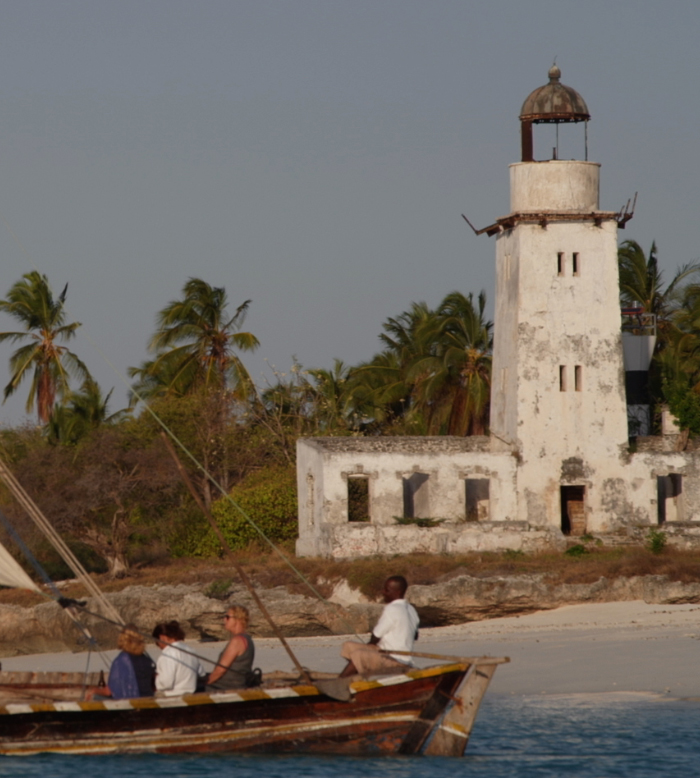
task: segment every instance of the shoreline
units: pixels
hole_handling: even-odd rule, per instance
[[[526,615],[492,619],[453,626],[422,629],[416,651],[464,656],[510,656],[511,662],[498,668],[490,688],[494,695],[634,693],[662,695],[666,698],[700,698],[700,678],[693,670],[700,655],[700,604],[653,605],[638,600],[612,603],[567,606]],[[88,665],[90,670],[107,670],[115,650],[105,652],[40,654],[2,658],[2,670],[23,670],[84,671]],[[339,654],[341,643],[353,636],[332,636],[287,639],[302,665],[318,671],[339,672],[345,664]],[[275,638],[256,639],[256,664],[265,672],[292,669],[292,661]],[[191,648],[203,657],[215,659],[225,643],[188,641]],[[155,659],[159,651],[150,645],[149,652]],[[431,660],[415,660],[421,666],[432,664]]]

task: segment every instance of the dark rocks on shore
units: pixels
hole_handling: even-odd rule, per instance
[[[543,575],[479,578],[463,575],[435,585],[410,587],[408,596],[419,612],[423,627],[462,624],[472,621],[523,614],[575,604],[640,600],[656,604],[700,603],[700,584],[669,581],[665,576],[642,576],[609,580],[603,578],[591,584],[551,585],[546,582]],[[203,584],[149,587],[133,586],[106,596],[126,621],[134,623],[148,635],[157,622],[175,619],[181,622],[189,639],[221,640],[226,638],[222,616],[229,604],[236,602],[247,606],[251,613],[251,634],[260,637],[273,637],[273,630],[254,604],[250,595],[243,586],[232,586],[224,600],[207,597]],[[259,592],[264,603],[283,634],[288,637],[356,633],[361,635],[370,632],[382,608],[381,603],[367,603],[359,592],[354,592],[344,585],[338,602],[321,602],[313,597],[289,593],[283,586]],[[0,606],[0,656],[47,652],[87,650],[89,642],[57,603],[45,603],[31,608],[8,605]],[[97,616],[83,615],[81,621],[102,649],[115,648],[118,628]],[[99,614],[100,605],[89,599],[86,609]]]

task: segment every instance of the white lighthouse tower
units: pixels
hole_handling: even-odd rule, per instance
[[[510,450],[519,460],[517,471],[518,518],[532,525],[559,525],[565,533],[577,534],[606,529],[606,497],[623,468],[628,442],[628,435],[619,298],[617,235],[619,214],[599,210],[599,164],[588,161],[587,138],[588,107],[578,92],[560,83],[560,69],[555,65],[549,70],[549,83],[531,93],[521,109],[522,161],[510,166],[510,215],[497,220],[491,231],[498,229],[496,252],[496,308],[491,400],[491,430],[495,449]],[[558,124],[583,123],[586,130],[583,160],[559,160],[556,146],[549,160],[536,161],[533,152],[533,124],[550,123]]]

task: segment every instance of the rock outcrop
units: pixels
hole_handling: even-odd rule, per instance
[[[423,626],[444,626],[556,608],[571,604],[640,600],[657,604],[700,603],[700,584],[669,581],[665,576],[643,576],[610,580],[602,578],[594,583],[554,585],[546,582],[543,575],[479,578],[463,575],[434,585],[410,587],[409,596],[419,612]],[[260,637],[272,637],[273,631],[253,602],[247,590],[240,586],[231,587],[224,600],[207,597],[204,585],[147,587],[133,586],[106,596],[126,621],[134,623],[147,634],[157,622],[175,619],[181,622],[191,639],[220,640],[226,637],[222,617],[229,603],[238,602],[250,608],[252,633]],[[310,597],[290,593],[282,586],[262,592],[266,606],[285,637],[369,632],[381,609],[381,604],[368,602],[359,592],[353,592],[343,583],[337,589],[339,602],[322,602]],[[0,657],[31,653],[86,650],[88,639],[58,604],[51,602],[28,608],[11,605],[0,606]],[[118,630],[114,625],[94,615],[84,614],[80,622],[95,638],[100,648],[114,648]],[[99,605],[88,600],[87,610],[99,615]]]

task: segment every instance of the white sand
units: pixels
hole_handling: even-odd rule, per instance
[[[618,603],[571,606],[524,616],[490,620],[457,626],[422,630],[415,650],[464,656],[510,656],[511,663],[498,668],[491,686],[491,692],[506,694],[559,694],[613,692],[654,692],[676,697],[700,697],[700,605],[652,605],[636,601]],[[289,642],[303,666],[326,671],[339,671],[344,664],[338,653],[344,637],[291,638]],[[66,653],[2,658],[4,670],[85,670],[87,655]],[[256,665],[267,671],[275,669],[290,670],[293,662],[275,639],[256,639]],[[223,643],[192,643],[191,647],[203,656],[215,658]],[[90,658],[90,670],[106,668],[115,651]],[[158,652],[149,648],[154,658]]]

